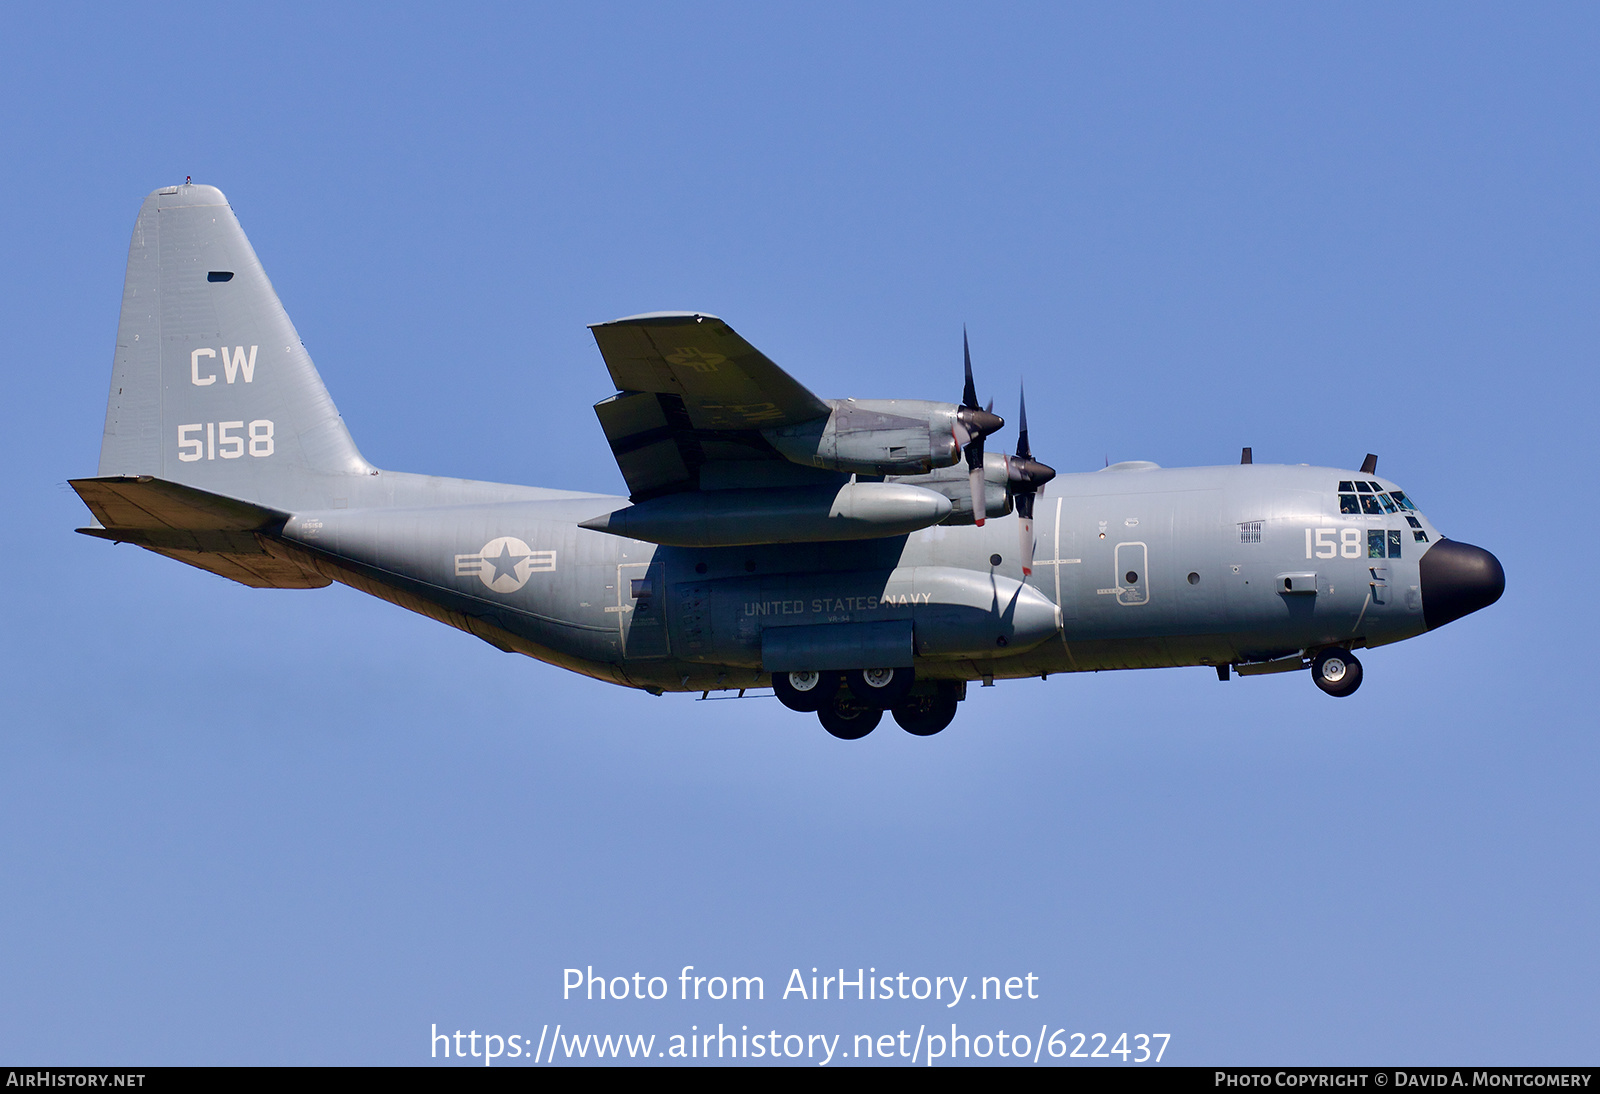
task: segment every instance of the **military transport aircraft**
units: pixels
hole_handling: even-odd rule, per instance
[[[911,734],[932,735],[950,724],[969,682],[1094,670],[1211,665],[1220,678],[1305,669],[1328,695],[1351,695],[1363,677],[1353,650],[1407,639],[1495,602],[1504,589],[1503,568],[1488,551],[1443,537],[1369,455],[1359,470],[1252,464],[1165,470],[1143,461],[1062,476],[1031,457],[1024,409],[1015,455],[987,451],[985,441],[1005,424],[977,399],[969,354],[962,403],[819,398],[711,314],[641,314],[591,327],[617,392],[594,407],[627,485],[629,498],[382,471],[362,458],[225,198],[215,187],[188,184],[156,190],[142,205],[131,243],[98,476],[71,482],[98,522],[82,533],[140,546],[255,588],[318,588],[337,581],[469,632],[494,646],[645,692],[771,689],[786,707],[817,714],[828,733],[851,740],[872,731],[886,709]]]

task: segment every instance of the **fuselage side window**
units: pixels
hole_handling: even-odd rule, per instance
[[[1368,546],[1369,558],[1385,558],[1386,537],[1385,532],[1381,530],[1376,530],[1368,532]]]
[[[1390,530],[1387,532],[1388,546],[1388,557],[1392,559],[1396,559],[1401,557],[1401,549],[1402,543],[1400,530]]]

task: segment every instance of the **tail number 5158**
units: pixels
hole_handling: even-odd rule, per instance
[[[268,457],[274,454],[274,423],[270,420],[254,420],[247,424],[243,421],[228,421],[186,424],[178,426],[178,459],[183,462],[194,462],[203,459],[237,459],[247,454],[252,457]]]

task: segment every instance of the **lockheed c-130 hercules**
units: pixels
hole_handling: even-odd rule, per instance
[[[1363,671],[1352,650],[1406,640],[1494,602],[1504,590],[1504,571],[1490,552],[1443,537],[1369,455],[1359,470],[1251,464],[1169,470],[1138,461],[1063,476],[1031,457],[1024,409],[1013,456],[985,449],[1004,421],[978,402],[969,355],[962,403],[818,398],[713,315],[652,312],[591,327],[617,391],[594,407],[630,492],[622,497],[381,471],[362,458],[223,194],[213,187],[187,184],[158,190],[145,200],[132,236],[98,476],[71,482],[99,522],[82,533],[137,545],[256,588],[318,588],[337,581],[472,633],[496,647],[650,693],[771,688],[786,707],[816,713],[830,734],[851,740],[872,731],[886,710],[911,734],[932,735],[949,725],[969,682],[1115,669],[1210,665],[1221,678],[1304,669],[1331,696],[1355,692]]]

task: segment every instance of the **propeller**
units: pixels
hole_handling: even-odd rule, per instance
[[[1025,393],[1019,388],[1019,431],[1016,455],[1006,460],[1009,491],[1015,500],[1015,506],[1019,519],[1019,537],[1024,576],[1031,575],[1034,556],[1033,516],[1036,497],[1056,474],[1054,469],[1033,459],[1028,434],[1025,404]]]
[[[984,503],[984,438],[1002,429],[1005,425],[1003,418],[992,413],[992,399],[988,407],[980,407],[975,390],[967,332],[963,327],[963,343],[965,370],[965,382],[962,405],[957,409],[953,434],[958,445],[962,447],[969,472],[969,481],[975,525],[983,526],[986,516],[986,507]]]

